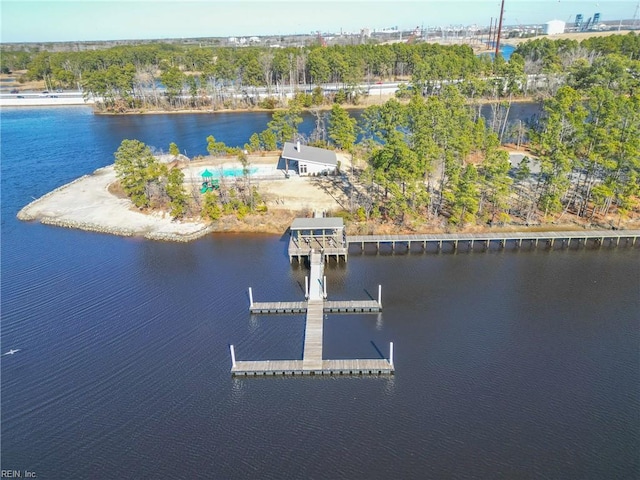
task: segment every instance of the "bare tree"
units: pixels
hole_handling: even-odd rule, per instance
[[[267,87],[267,91],[268,95],[271,95],[272,86],[273,82],[273,63],[274,55],[269,51],[260,54],[258,58],[258,62],[262,70],[263,76],[265,82]]]

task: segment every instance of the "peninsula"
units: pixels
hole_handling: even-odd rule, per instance
[[[110,165],[83,176],[50,192],[28,204],[18,212],[17,217],[23,221],[37,221],[43,224],[130,237],[142,237],[150,240],[188,242],[214,232],[244,232],[280,234],[288,228],[295,217],[310,216],[316,211],[337,213],[348,208],[349,199],[341,185],[344,180],[339,177],[307,177],[293,176],[287,178],[264,174],[255,176],[254,181],[260,190],[268,208],[266,213],[247,216],[241,221],[229,215],[217,221],[208,221],[198,218],[172,219],[168,212],[143,211],[135,207],[130,199],[114,192],[113,186],[118,184],[114,167]],[[522,225],[493,229],[471,226],[463,231],[471,232],[509,230],[551,231],[564,230],[584,230],[585,226],[570,222],[560,224],[537,225],[528,227]],[[238,164],[223,158],[213,159],[208,158],[191,164],[188,170],[199,171],[204,169],[237,168]],[[382,223],[376,226],[369,224],[367,233],[416,233],[410,229],[398,229]],[[275,169],[278,155],[264,156],[251,156],[252,164],[264,167],[271,166]],[[640,229],[640,219],[634,217],[623,226],[627,229]],[[341,163],[350,169],[349,155],[339,154]],[[441,233],[449,230],[436,226],[427,229],[433,233]],[[356,234],[364,233],[360,227],[348,226],[350,233]]]
[[[309,214],[315,210],[326,211],[337,211],[345,208],[348,200],[342,192],[332,186],[335,182],[335,178],[291,176],[287,178],[277,170],[278,155],[256,155],[249,158],[252,165],[261,169],[261,173],[254,175],[252,180],[259,190],[267,206],[267,213],[247,216],[241,222],[232,216],[224,217],[217,221],[208,221],[198,218],[184,218],[176,221],[166,212],[149,210],[145,211],[136,208],[130,199],[120,194],[113,187],[118,183],[113,165],[102,168],[58,188],[29,204],[19,211],[17,217],[24,221],[38,221],[45,224],[124,236],[138,236],[153,240],[178,241],[187,242],[201,237],[213,231],[275,233],[284,231],[294,217]],[[226,158],[206,158],[199,161],[190,162],[186,168],[186,183],[195,181],[201,171],[240,168],[240,163]],[[350,165],[348,155],[339,155],[343,165]]]

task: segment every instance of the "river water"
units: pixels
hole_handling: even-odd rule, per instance
[[[189,155],[205,153],[207,134],[231,145],[245,143],[252,131],[262,130],[269,116],[261,114],[95,116],[85,107],[40,109],[4,109],[1,116],[2,192],[1,350],[21,349],[1,357],[2,429],[2,469],[34,471],[39,479],[164,478],[264,479],[303,478],[497,478],[628,479],[640,477],[640,366],[639,347],[640,274],[638,248],[498,251],[450,254],[352,254],[347,265],[331,263],[326,271],[330,299],[365,299],[382,285],[384,312],[379,315],[329,315],[325,321],[324,358],[380,357],[394,341],[396,376],[384,378],[295,378],[235,379],[230,376],[229,344],[234,344],[239,360],[302,358],[304,316],[250,316],[246,288],[252,286],[256,301],[303,299],[305,269],[287,261],[285,236],[215,234],[188,244],[160,243],[18,222],[16,212],[33,198],[110,162],[122,138],[136,138],[165,150],[173,140]]]

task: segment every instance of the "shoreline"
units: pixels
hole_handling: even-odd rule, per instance
[[[170,110],[162,109],[154,110],[150,109],[146,110],[134,110],[122,112],[97,111],[94,105],[94,114],[108,116],[135,115],[172,115],[195,114],[216,114],[239,113],[272,113],[278,111],[286,111],[287,107],[281,107],[270,109],[261,108],[257,107],[209,110],[199,109],[190,109]],[[351,104],[339,104],[344,110],[363,110],[372,105],[382,105],[387,101],[391,99],[396,99],[400,104],[408,103],[409,99],[398,98],[393,95],[384,95],[381,97],[376,97],[373,101],[362,104],[355,105]],[[467,104],[472,105],[489,105],[509,101],[501,97],[501,99],[467,99]],[[512,98],[510,103],[539,103],[539,100],[532,96]],[[316,109],[322,111],[330,111],[334,104],[323,105],[307,108],[302,108],[302,112],[308,112]]]
[[[98,169],[92,173],[78,178],[51,191],[22,208],[17,214],[17,218],[22,221],[38,221],[43,224],[109,234],[126,237],[141,236],[148,239],[184,242],[192,241],[211,232],[211,226],[204,222],[187,222],[173,221],[165,214],[152,214],[148,215],[133,208],[133,204],[127,199],[119,198],[109,192],[108,188],[116,179],[113,165]]]
[[[85,100],[77,97],[37,97],[33,96],[24,98],[8,98],[0,96],[0,108],[48,107],[71,106],[82,106],[91,107],[94,115],[114,116],[129,115],[171,115],[204,114],[247,113],[270,113],[287,110],[286,107],[269,108],[251,107],[225,108],[215,109],[211,108],[157,109],[150,108],[132,109],[121,112],[105,111],[99,110],[94,99]],[[363,110],[372,105],[382,105],[393,98],[403,104],[407,103],[411,100],[407,98],[398,98],[393,94],[385,94],[381,95],[371,94],[358,104],[339,104],[344,110]],[[466,99],[468,105],[489,105],[508,101],[504,98],[494,99],[481,98],[483,99]],[[538,103],[539,99],[531,95],[511,98],[511,103]],[[334,103],[302,108],[302,111],[308,112],[313,110],[330,111]]]
[[[51,191],[23,207],[17,214],[18,220],[48,225],[127,237],[140,237],[155,241],[188,242],[201,238],[211,233],[241,233],[281,235],[285,232],[294,218],[307,215],[317,205],[310,197],[302,207],[301,202],[291,201],[286,209],[284,204],[276,208],[270,208],[266,214],[250,215],[241,222],[234,217],[223,218],[216,222],[200,220],[172,220],[166,212],[145,213],[135,208],[129,199],[119,197],[109,192],[109,186],[116,181],[114,166],[110,165],[78,178]],[[511,225],[490,228],[474,225],[455,231],[440,227],[426,228],[421,232],[405,230],[395,232],[396,234],[439,233],[459,233],[476,234],[520,231],[537,232],[578,231],[616,229],[599,225],[582,225],[572,222],[566,222],[561,224]],[[637,229],[636,222],[632,222],[619,230]]]

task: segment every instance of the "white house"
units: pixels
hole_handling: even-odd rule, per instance
[[[303,176],[308,175],[329,174],[334,173],[337,169],[337,157],[335,152],[320,148],[303,145],[299,141],[295,144],[290,142],[286,142],[280,158],[285,159],[285,168],[287,172],[290,168],[296,170],[299,175]]]
[[[543,29],[543,33],[547,35],[553,35],[560,34],[564,33],[565,29],[565,22],[560,20],[551,20],[545,24]]]

